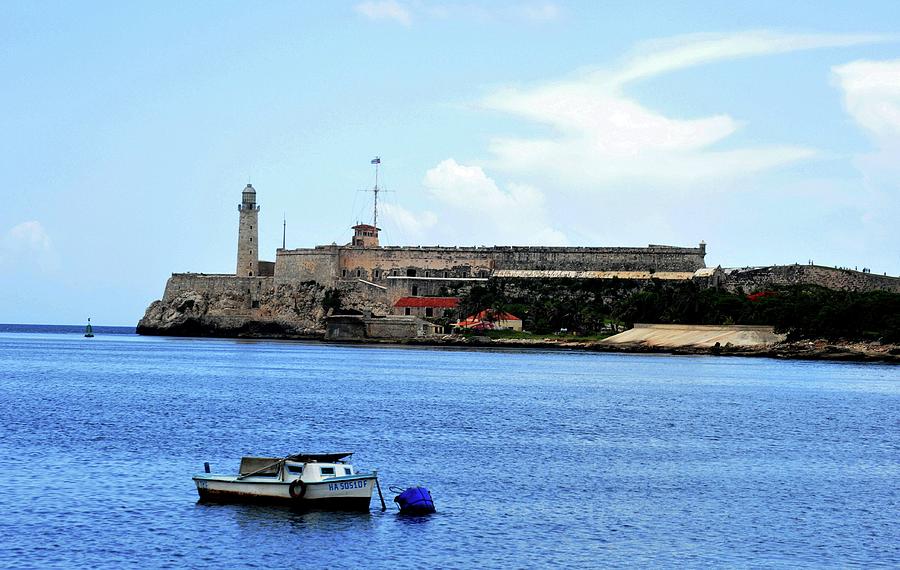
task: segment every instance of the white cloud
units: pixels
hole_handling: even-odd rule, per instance
[[[899,213],[895,190],[851,180],[816,180],[797,192],[810,173],[797,170],[777,176],[759,176],[764,172],[821,156],[816,149],[776,142],[747,144],[734,143],[742,124],[739,119],[723,113],[676,118],[645,106],[626,92],[631,82],[706,63],[807,49],[847,46],[887,39],[877,36],[795,35],[748,31],[747,33],[685,36],[641,45],[619,66],[590,70],[579,75],[530,86],[496,89],[482,98],[478,107],[504,113],[545,129],[538,135],[492,137],[487,156],[462,165],[449,158],[428,171],[424,178],[432,211],[441,219],[422,231],[439,243],[645,245],[649,243],[693,244],[705,239],[711,243],[709,263],[739,264],[805,261],[808,255],[822,263],[896,265],[896,255],[880,251],[897,251],[899,234],[891,227]],[[877,141],[881,149],[897,149],[862,158],[899,164],[900,118],[896,74],[900,62],[835,67],[835,76],[845,92],[847,110]],[[867,177],[886,171],[868,167]]]
[[[683,184],[734,178],[812,158],[817,154],[814,149],[788,145],[757,146],[718,151],[716,145],[725,141],[741,127],[740,122],[726,114],[687,119],[672,118],[649,109],[624,93],[629,82],[684,68],[730,59],[826,47],[836,47],[883,41],[887,37],[870,35],[794,35],[757,31],[731,34],[700,34],[671,38],[642,44],[619,68],[591,71],[578,76],[531,87],[499,89],[483,98],[479,106],[552,127],[554,134],[544,138],[496,137],[489,142],[493,157],[489,164],[515,175],[539,176],[546,180],[562,180],[571,185],[593,186],[630,181]]]
[[[6,238],[6,245],[11,249],[29,252],[42,252],[49,251],[51,247],[51,241],[49,236],[39,221],[26,221],[15,226],[8,231]]]
[[[896,230],[896,221],[900,216],[900,163],[897,159],[900,154],[900,59],[884,61],[856,61],[832,68],[836,85],[843,91],[844,105],[847,112],[872,139],[875,149],[870,152],[855,156],[854,163],[863,175],[863,188],[853,196],[862,223],[869,234],[880,238],[874,247],[895,252],[900,248],[900,235]]]
[[[396,230],[404,240],[413,243],[420,242],[428,236],[430,231],[437,225],[438,221],[437,215],[430,211],[426,211],[416,214],[398,205],[390,203],[384,203],[381,209],[389,226],[388,230]]]
[[[410,11],[395,0],[367,0],[354,6],[354,10],[358,13],[373,20],[392,20],[407,26],[411,25],[412,21],[412,17]]]
[[[36,221],[25,221],[9,229],[0,241],[0,265],[10,265],[20,269],[32,266],[36,266],[42,270],[50,270],[56,266],[57,260],[50,237],[40,222]]]
[[[562,245],[568,242],[563,233],[551,227],[547,220],[544,196],[538,189],[520,184],[511,184],[504,190],[479,167],[462,165],[450,158],[427,171],[423,183],[432,197],[440,203],[445,224],[452,224],[450,235],[469,236],[469,243],[498,244],[533,244]]]
[[[856,61],[832,68],[838,85],[844,91],[844,104],[848,112],[858,123],[878,140],[884,141],[900,139],[900,59],[888,61]]]

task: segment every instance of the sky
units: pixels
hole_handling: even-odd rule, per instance
[[[523,245],[624,246],[707,244],[707,265],[729,267],[812,262],[900,275],[900,12],[892,2],[651,2],[368,0],[343,2],[4,2],[0,8],[0,166],[4,175],[0,216],[0,322],[9,323],[135,324],[174,272],[230,273],[235,270],[239,195],[249,180],[258,191],[261,259],[274,260],[285,219],[287,247],[350,242],[350,225],[372,221],[373,156],[382,158],[379,221],[384,245]]]

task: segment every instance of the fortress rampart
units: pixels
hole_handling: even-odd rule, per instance
[[[689,248],[651,245],[645,248],[613,247],[531,247],[509,246],[479,247],[452,247],[430,246],[404,247],[321,246],[313,249],[281,250],[277,252],[275,275],[276,283],[314,281],[332,286],[340,279],[361,279],[382,285],[391,277],[418,277],[452,279],[489,278],[495,270],[625,271],[693,272],[705,266],[705,244],[695,248]]]
[[[265,292],[270,292],[274,286],[274,277],[241,277],[230,274],[175,273],[167,281],[162,301],[170,302],[185,294],[195,292],[211,298],[231,299],[231,301],[221,306],[220,310],[221,314],[250,316],[253,308],[253,301],[259,301],[260,296]]]

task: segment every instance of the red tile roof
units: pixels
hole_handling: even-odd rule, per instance
[[[520,318],[507,312],[499,311],[495,311],[490,309],[486,309],[473,316],[468,317],[480,320],[509,321],[520,320]]]
[[[456,323],[456,326],[463,328],[468,328],[480,330],[483,329],[493,329],[494,323],[504,321],[520,321],[521,319],[509,313],[500,311],[495,311],[488,309],[480,312]]]
[[[412,307],[439,308],[457,308],[460,299],[456,297],[403,297],[398,299],[394,306],[399,308]]]

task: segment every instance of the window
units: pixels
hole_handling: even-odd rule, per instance
[[[428,317],[432,317],[433,315],[433,308],[429,307],[428,306],[425,310],[425,316]]]
[[[414,286],[411,287],[411,295],[413,296],[417,296],[418,292],[418,287],[414,285]]]
[[[259,308],[260,304],[261,303],[257,300],[253,300],[251,303],[251,308]]]
[[[345,467],[343,468],[344,472],[344,475],[352,475],[352,469],[349,467]]]
[[[406,274],[409,277],[415,277],[416,275],[416,270],[414,269],[407,269]]]
[[[298,474],[302,474],[303,470],[303,466],[301,465],[286,465],[287,468],[290,473]]]
[[[252,270],[250,271],[249,272],[249,276],[253,276],[253,274]]]
[[[443,276],[444,278],[448,278],[449,275],[447,271],[444,271]]]
[[[411,314],[411,309],[408,307],[407,306],[404,310],[404,314],[408,316]]]
[[[331,476],[335,475],[335,471],[334,467],[321,467],[321,475],[331,475]]]
[[[346,269],[342,269],[342,274],[341,272],[342,277],[346,277],[346,273],[347,273]]]
[[[252,236],[251,238],[250,236],[249,241],[252,242],[253,240]]]
[[[380,277],[380,270],[374,270],[373,275],[375,279],[381,278]]]
[[[361,275],[361,272],[358,268],[356,271],[356,276],[358,279]]]

